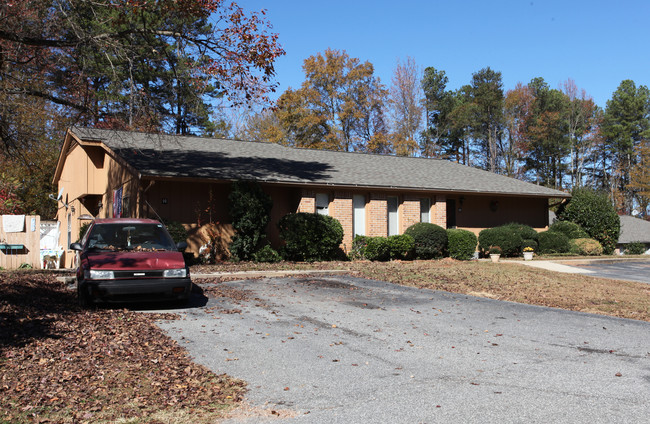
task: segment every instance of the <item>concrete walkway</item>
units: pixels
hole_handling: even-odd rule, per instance
[[[564,273],[589,274],[593,273],[593,271],[581,268],[575,266],[571,266],[552,261],[536,261],[513,261],[520,264],[525,265],[530,267],[539,268],[552,271]]]

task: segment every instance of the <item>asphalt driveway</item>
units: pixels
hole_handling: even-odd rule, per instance
[[[646,422],[650,412],[650,323],[592,315],[413,288],[343,276],[315,276],[311,278],[269,278],[226,283],[234,296],[211,299],[203,306],[180,310],[183,319],[159,325],[191,353],[196,361],[217,372],[246,380],[249,385],[248,402],[255,407],[295,411],[295,417],[283,419],[258,417],[233,419],[234,422],[375,423],[495,422],[614,423]]]
[[[650,283],[650,260],[624,260],[600,261],[599,260],[576,264],[575,266],[590,271],[588,275],[598,277],[623,280]],[[573,264],[567,262],[568,266]]]

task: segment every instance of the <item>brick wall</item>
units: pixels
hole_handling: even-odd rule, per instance
[[[297,212],[312,213],[316,213],[316,196],[314,191],[308,190],[303,190],[301,195],[301,199],[298,208]]]
[[[402,201],[399,211],[399,233],[403,234],[406,229],[412,225],[416,223],[420,222],[420,197],[413,197],[405,196]]]
[[[386,195],[377,193],[370,194],[370,200],[366,205],[368,222],[365,224],[368,231],[368,236],[379,236],[386,237],[388,233],[387,210],[387,204]]]
[[[447,226],[447,212],[446,197],[443,195],[436,195],[435,198],[435,202],[431,208],[431,222],[444,228],[448,227]]]
[[[353,205],[352,194],[348,192],[335,192],[333,198],[330,202],[329,209],[329,215],[338,220],[342,225],[344,232],[344,238],[341,247],[347,252],[352,247],[353,233]]]

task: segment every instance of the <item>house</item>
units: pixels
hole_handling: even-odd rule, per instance
[[[67,132],[55,172],[54,181],[62,192],[57,218],[61,223],[61,246],[67,246],[78,238],[79,229],[86,218],[115,216],[150,217],[182,223],[189,231],[188,242],[193,253],[210,238],[218,240],[224,250],[233,231],[229,223],[227,198],[232,180],[257,180],[273,201],[268,235],[271,243],[277,246],[280,242],[276,223],[285,214],[297,211],[328,214],[338,219],[344,228],[343,248],[349,251],[354,235],[384,236],[403,233],[410,225],[421,221],[434,223],[446,228],[455,227],[468,229],[477,233],[482,229],[516,221],[541,230],[548,226],[548,206],[550,198],[569,198],[570,194],[443,160],[329,151],[286,147],[278,144],[83,128],[72,128]],[[69,254],[65,264],[70,266],[72,260]]]
[[[616,253],[621,254],[625,252],[627,244],[634,242],[640,242],[645,244],[646,250],[645,254],[650,254],[650,221],[623,214],[620,218],[620,223],[621,229],[616,249]]]

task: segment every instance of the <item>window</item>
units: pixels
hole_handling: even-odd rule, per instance
[[[420,201],[420,222],[430,223],[430,199],[426,198],[421,198]]]
[[[353,195],[353,219],[354,235],[365,235],[365,206],[366,200],[364,195]]]
[[[398,197],[387,197],[388,228],[388,234],[389,236],[393,235],[397,235],[399,233],[398,226],[399,222],[398,215]]]
[[[329,205],[329,198],[328,194],[323,193],[319,193],[317,194],[316,195],[316,211],[318,214],[325,215],[329,215],[328,207]]]
[[[67,216],[67,243],[68,249],[72,241],[72,217],[71,213],[68,213]]]

